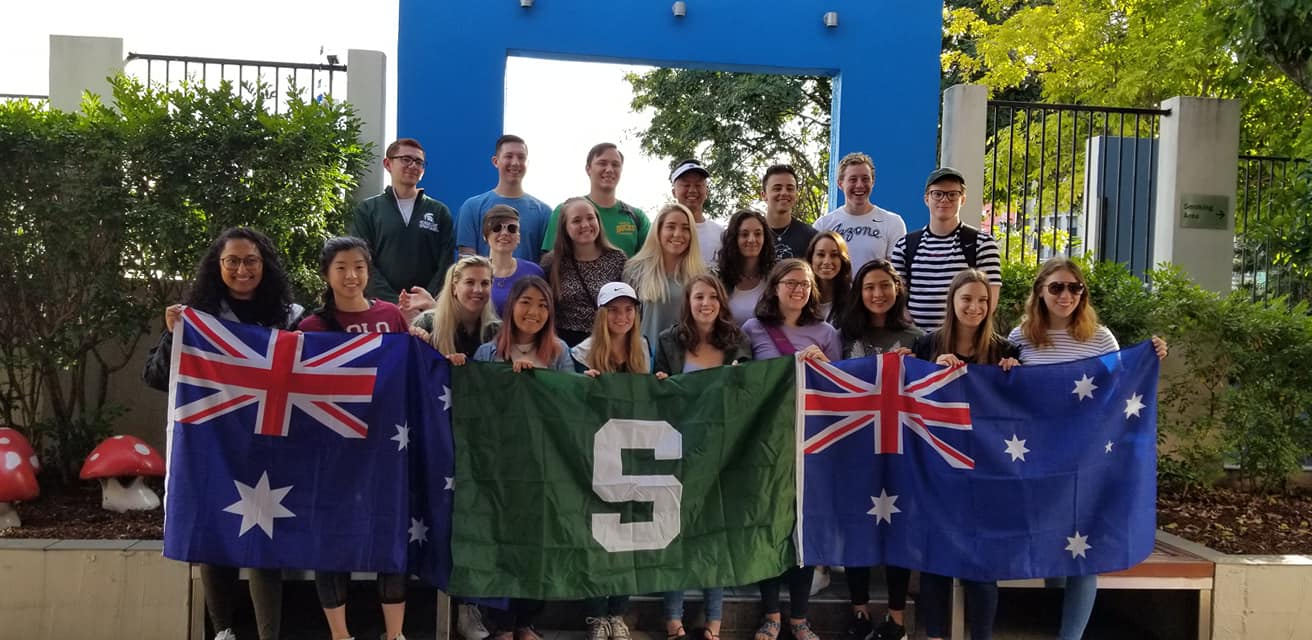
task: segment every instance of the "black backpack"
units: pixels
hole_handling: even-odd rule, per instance
[[[964,258],[969,268],[976,268],[978,255],[978,242],[979,230],[962,222],[954,232],[957,236],[961,244]],[[903,265],[909,277],[912,276],[912,266],[922,238],[928,227],[905,234],[904,242]]]

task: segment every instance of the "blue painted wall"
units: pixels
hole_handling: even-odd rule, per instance
[[[873,201],[902,214],[910,228],[923,227],[928,217],[922,198],[924,178],[936,165],[942,3],[926,0],[687,0],[687,17],[674,18],[670,0],[537,0],[532,8],[521,8],[518,0],[399,0],[397,136],[418,138],[428,151],[429,166],[423,186],[454,209],[465,199],[496,184],[487,162],[492,142],[502,133],[506,60],[508,55],[771,73],[818,74],[834,76],[831,175],[841,155],[860,150],[871,155],[877,167]],[[543,99],[562,100],[586,93],[587,87],[569,85],[565,78],[560,93]],[[824,27],[822,15],[836,10],[840,23],[836,29]]]

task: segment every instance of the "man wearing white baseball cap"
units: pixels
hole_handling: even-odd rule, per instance
[[[707,219],[704,214],[704,206],[709,194],[708,187],[709,172],[697,159],[687,159],[679,161],[671,172],[672,194],[676,202],[688,208],[693,213],[698,241],[703,261],[709,265],[715,263],[715,256],[721,245],[721,238],[724,228],[717,222]]]

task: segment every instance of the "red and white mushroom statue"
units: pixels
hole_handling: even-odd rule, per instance
[[[11,427],[0,427],[0,447],[6,448],[13,446],[18,453],[28,459],[35,472],[39,472],[41,468],[39,461],[26,437],[19,431]]]
[[[39,494],[39,487],[36,480],[35,458],[25,438],[12,429],[6,429],[14,433],[4,437],[6,442],[0,444],[0,529],[21,526],[21,521],[10,503],[35,499]],[[18,434],[16,439],[12,434]]]
[[[164,460],[155,450],[139,438],[123,435],[117,435],[106,439],[87,458],[80,472],[80,478],[84,480],[99,479],[102,486],[102,505],[104,509],[121,513],[130,510],[150,510],[160,507],[160,498],[143,482],[146,476],[160,477],[165,474]],[[132,478],[127,485],[122,484],[125,478]]]

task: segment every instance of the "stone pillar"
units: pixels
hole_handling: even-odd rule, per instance
[[[362,123],[360,134],[361,144],[372,145],[374,157],[360,178],[359,185],[352,197],[356,202],[380,193],[385,185],[381,163],[388,142],[385,138],[386,92],[386,55],[380,51],[349,49],[347,55],[347,101],[353,105]]]
[[[1180,266],[1194,282],[1205,289],[1224,294],[1231,290],[1235,200],[1237,179],[1240,126],[1240,101],[1176,96],[1160,104],[1162,108],[1170,111],[1170,115],[1161,117],[1153,244],[1153,263],[1169,262]]]
[[[83,91],[87,91],[100,96],[104,104],[112,105],[114,101],[109,78],[122,72],[124,67],[123,39],[116,38],[55,35],[50,35],[49,46],[49,102],[52,108],[64,111],[76,111],[80,109]]]
[[[940,165],[953,167],[962,173],[967,183],[965,201],[962,207],[963,221],[974,226],[979,226],[983,202],[984,162],[985,158],[988,90],[984,85],[955,85],[944,91],[942,102],[942,124],[940,154]]]

